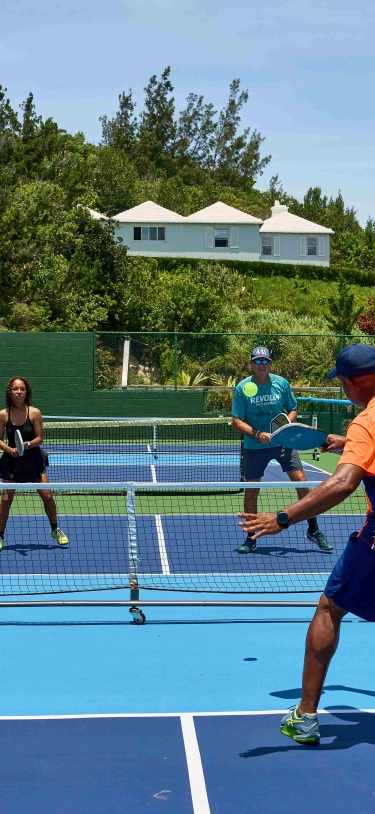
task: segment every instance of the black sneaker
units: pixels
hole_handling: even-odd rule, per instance
[[[242,545],[237,549],[238,553],[244,554],[248,554],[256,551],[257,544],[256,546],[256,541],[251,534],[248,534],[247,537]]]

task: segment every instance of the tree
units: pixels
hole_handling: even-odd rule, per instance
[[[6,98],[7,89],[0,85],[0,139],[6,132],[19,134],[21,130],[21,126],[16,113],[11,107],[10,100]]]
[[[235,78],[230,85],[228,101],[216,120],[217,112],[211,103],[205,103],[203,95],[190,93],[187,98],[187,106],[180,114],[177,125],[175,154],[179,156],[188,156],[202,168],[211,172],[220,183],[232,186],[244,186],[251,189],[256,177],[262,174],[271,157],[260,158],[260,146],[264,139],[258,131],[246,128],[242,134],[238,133],[241,120],[241,110],[248,100],[248,90],[240,90],[240,80]]]
[[[131,158],[138,133],[138,124],[134,112],[136,105],[133,101],[132,96],[132,92],[130,89],[128,93],[122,92],[119,96],[119,110],[111,120],[105,115],[99,118],[102,124],[102,132],[103,144],[118,150],[124,150]]]
[[[357,325],[359,329],[368,335],[375,335],[375,295],[369,298],[367,305],[363,310],[360,315],[357,321]]]
[[[190,156],[192,160],[202,167],[208,167],[210,162],[210,156],[214,146],[215,124],[214,118],[216,114],[213,104],[205,104],[203,95],[191,93],[186,98],[187,104],[185,109],[181,111],[177,124],[176,145],[176,154],[182,157]]]
[[[99,211],[111,216],[134,206],[142,201],[137,188],[138,176],[135,166],[129,160],[124,150],[116,149],[110,146],[102,146],[95,156],[95,166],[93,172],[92,186],[96,194],[96,205]]]
[[[343,275],[340,275],[338,281],[338,296],[329,298],[328,304],[330,310],[330,314],[326,316],[327,323],[334,333],[342,335],[350,335],[357,320],[362,311],[362,306],[356,309],[354,303],[355,297],[349,285]]]
[[[174,98],[170,95],[173,91],[173,87],[170,81],[170,67],[166,67],[159,81],[154,74],[150,79],[148,84],[145,88],[145,108],[140,115],[137,150],[137,164],[142,174],[147,174],[151,164],[157,170],[164,169],[168,170],[171,156],[173,156],[177,128],[174,116],[175,112]]]

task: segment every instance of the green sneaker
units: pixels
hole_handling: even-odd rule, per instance
[[[256,542],[250,534],[249,533],[244,543],[237,549],[238,553],[245,554],[247,554],[252,553],[256,551]]]
[[[281,721],[281,733],[300,743],[311,744],[320,744],[320,738],[319,723],[317,714],[305,714],[299,717],[298,712],[299,703],[290,709],[289,713],[284,716]]]
[[[51,536],[57,541],[59,545],[63,546],[68,544],[69,543],[69,539],[61,529],[62,528],[58,527],[54,530],[51,530]]]
[[[329,551],[333,550],[334,546],[330,543],[324,534],[318,529],[317,531],[313,533],[308,531],[306,535],[306,539],[311,542],[317,544],[319,548],[323,551]]]

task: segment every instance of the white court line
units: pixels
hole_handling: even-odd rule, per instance
[[[152,477],[152,482],[155,483],[157,482],[156,470],[155,465],[151,464],[150,465]],[[150,455],[154,454],[152,452],[151,445],[149,444],[147,444],[147,451]]]
[[[161,516],[155,513],[155,519],[156,527],[159,549],[160,556],[162,569],[162,575],[170,575],[170,570],[163,529]]]
[[[0,716],[0,721],[7,720],[11,721],[22,720],[55,720],[115,718],[164,718],[177,717],[182,718],[185,714],[188,717],[207,717],[236,716],[285,715],[285,706],[283,709],[271,710],[257,710],[253,711],[245,710],[221,711],[203,711],[189,713],[169,712],[145,713],[98,713],[76,714],[36,715]],[[344,713],[349,715],[352,714],[362,713],[375,714],[375,708],[360,708],[350,709],[338,707],[333,707],[329,709],[318,709],[318,715],[327,714]]]
[[[193,807],[194,814],[210,814],[210,810],[207,793],[201,757],[193,718],[192,714],[183,713],[180,717],[188,770]]]
[[[159,550],[163,575],[170,575],[170,570],[167,552],[166,548],[161,516],[158,514],[154,514],[155,519]],[[152,476],[152,482],[155,483],[157,482],[156,470],[155,465],[151,464],[150,465]],[[152,454],[151,446],[148,443],[147,448],[149,453]]]

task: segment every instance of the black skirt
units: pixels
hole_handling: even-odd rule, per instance
[[[18,483],[33,483],[40,482],[42,474],[45,474],[48,463],[48,456],[46,452],[39,447],[35,447],[26,451],[23,456],[14,459],[9,453],[3,452],[0,461],[0,475],[2,480]]]

